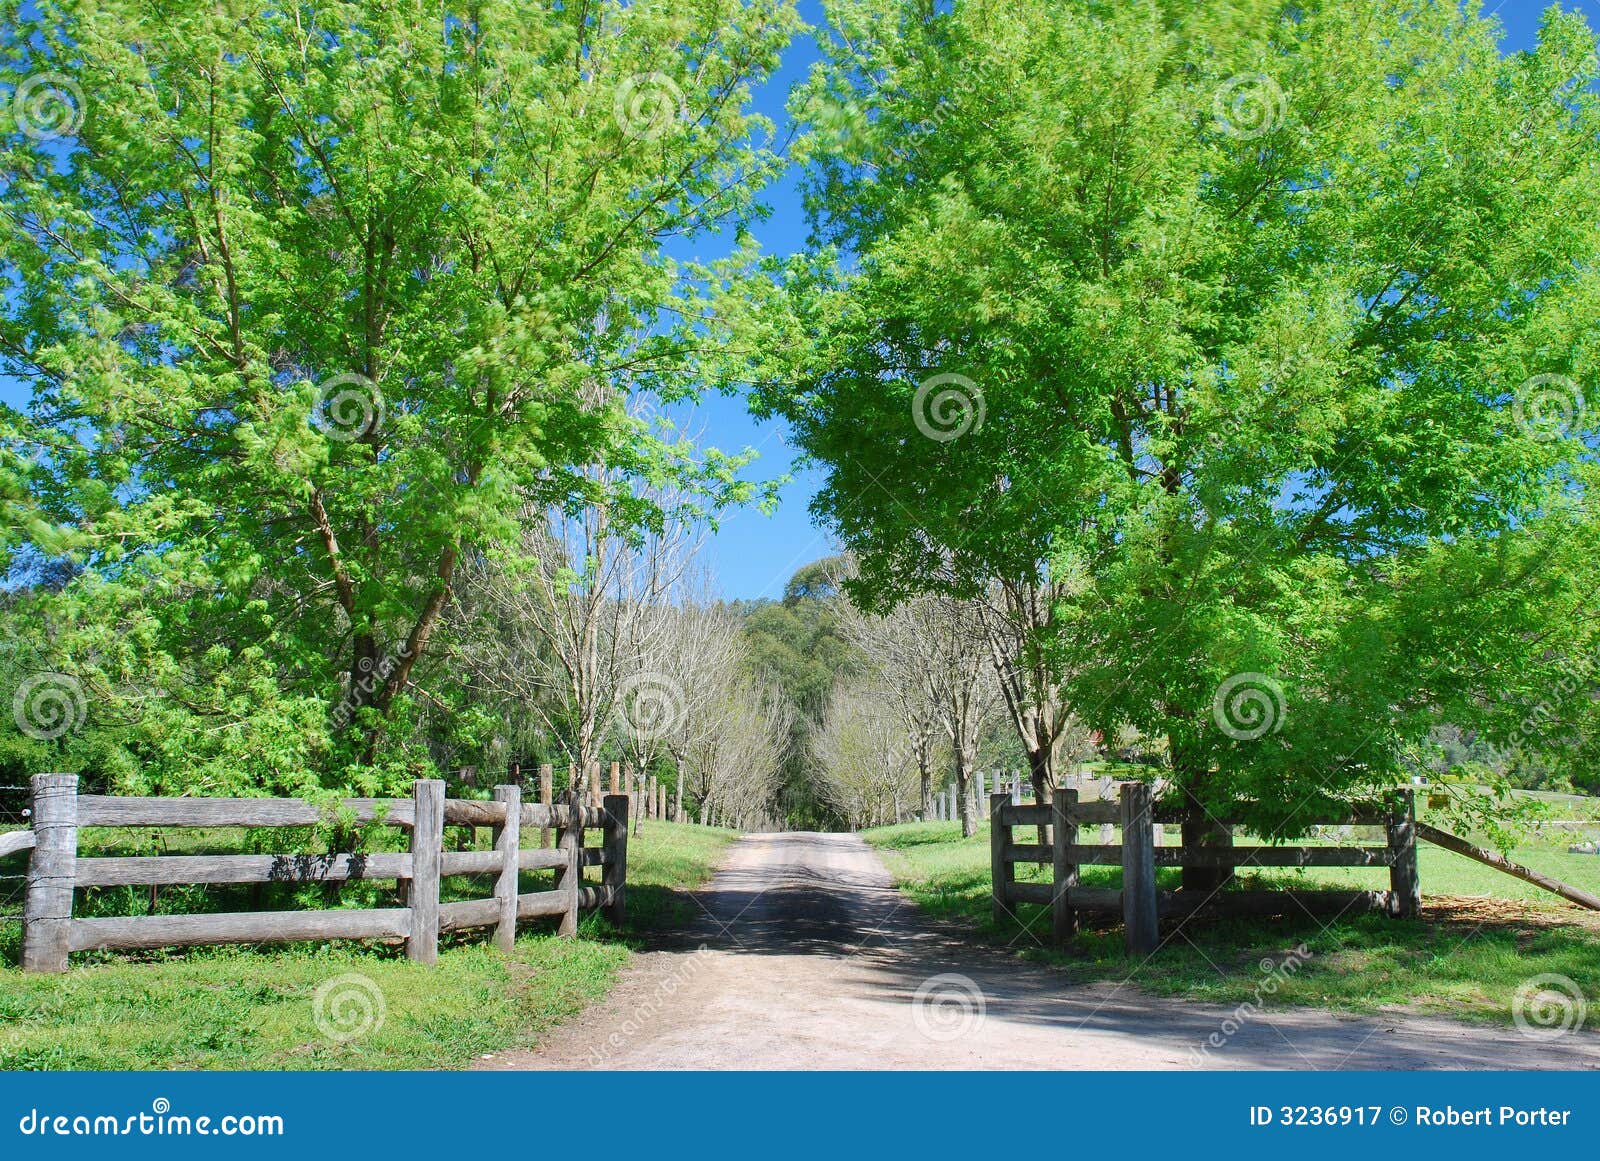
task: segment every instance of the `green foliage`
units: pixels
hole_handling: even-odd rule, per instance
[[[0,110],[6,297],[0,312],[0,369],[32,385],[27,414],[0,409],[0,493],[6,550],[71,560],[79,575],[48,603],[49,669],[71,675],[155,787],[206,791],[384,784],[409,772],[423,707],[450,710],[457,696],[440,648],[451,587],[463,556],[508,542],[519,506],[610,501],[618,524],[649,528],[662,514],[633,500],[629,477],[672,478],[711,507],[751,497],[737,458],[710,451],[693,460],[622,404],[643,391],[669,403],[693,396],[706,271],[668,259],[661,239],[741,226],[777,165],[768,124],[745,107],[797,25],[789,0],[719,0],[688,6],[475,4],[465,16],[420,3],[359,0],[286,8],[239,3],[178,9],[144,0],[26,3],[6,2],[0,82],[35,93]],[[617,493],[601,496],[584,466],[615,467]]]
[[[859,599],[881,607],[920,592],[1030,574],[1039,560],[1070,585],[1047,644],[1077,715],[1109,736],[1126,724],[1165,742],[1172,781],[1215,811],[1251,802],[1263,826],[1291,833],[1322,806],[1394,783],[1406,747],[1444,720],[1509,743],[1533,714],[1540,745],[1592,754],[1599,512],[1586,393],[1600,354],[1600,146],[1594,37],[1581,18],[1551,10],[1533,52],[1501,56],[1496,24],[1454,4],[996,0],[933,7],[894,0],[852,0],[834,7],[828,58],[793,105],[813,127],[809,193],[819,246],[782,271],[782,289],[749,309],[767,316],[757,404],[792,421],[800,446],[829,471],[815,509],[860,560]]]

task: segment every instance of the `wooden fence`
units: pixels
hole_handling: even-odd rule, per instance
[[[625,904],[629,797],[606,794],[598,808],[585,805],[582,794],[570,790],[560,804],[524,804],[517,785],[495,787],[493,801],[446,799],[443,781],[417,780],[411,799],[355,799],[343,801],[339,819],[409,831],[409,851],[392,853],[254,854],[80,858],[77,833],[83,827],[307,827],[330,821],[314,804],[292,799],[145,798],[79,795],[76,775],[43,773],[32,780],[32,829],[0,835],[0,856],[31,850],[23,915],[22,968],[38,972],[64,972],[71,952],[229,943],[340,939],[403,940],[413,962],[435,963],[440,933],[492,926],[497,946],[510,950],[518,921],[543,916],[559,918],[559,934],[575,934],[579,909],[599,907],[620,924]],[[262,912],[74,918],[73,893],[83,887],[332,882],[348,880],[394,880],[404,905],[385,909]],[[493,895],[459,902],[441,902],[441,880],[457,875],[494,875]],[[493,827],[493,851],[444,851],[445,827]],[[519,894],[519,872],[542,869],[555,871],[554,889]],[[522,828],[556,829],[552,848],[522,849]],[[582,871],[589,866],[602,867],[602,882],[585,885]],[[584,847],[584,831],[602,830],[602,846]]]
[[[1414,794],[1409,790],[1397,792],[1387,809],[1353,813],[1342,818],[1314,820],[1323,825],[1376,825],[1385,828],[1386,842],[1380,846],[1231,846],[1231,823],[1223,819],[1214,840],[1204,845],[1159,846],[1155,836],[1159,825],[1184,821],[1181,811],[1156,808],[1148,784],[1122,784],[1119,801],[1079,802],[1077,790],[1056,790],[1052,804],[1015,804],[1009,794],[996,794],[990,799],[993,906],[996,922],[1014,914],[1013,905],[1022,901],[1052,908],[1052,935],[1062,941],[1076,933],[1079,912],[1121,913],[1129,952],[1148,953],[1158,947],[1158,921],[1162,916],[1188,914],[1203,908],[1221,913],[1266,915],[1380,909],[1395,917],[1415,917],[1420,911]],[[1389,891],[1293,890],[1218,891],[1195,895],[1157,890],[1156,868],[1174,866],[1231,869],[1242,867],[1387,867],[1391,876]],[[1086,865],[1122,867],[1121,889],[1080,887],[1079,868]],[[1121,826],[1121,845],[1079,845],[1078,828],[1086,824]],[[1019,862],[1051,866],[1051,882],[1016,882],[1014,869]],[[1050,841],[1032,844],[1014,842],[1012,830],[1021,826],[1037,827]]]

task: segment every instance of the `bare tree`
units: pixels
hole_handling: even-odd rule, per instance
[[[977,833],[977,814],[974,781],[979,740],[997,707],[998,691],[985,646],[979,609],[975,602],[940,596],[920,598],[911,603],[912,612],[919,620],[936,659],[932,669],[934,703],[952,751],[960,820],[964,837]]]
[[[923,634],[914,609],[905,605],[884,616],[868,616],[846,601],[841,603],[841,634],[862,653],[886,700],[894,707],[904,735],[906,752],[915,764],[919,779],[918,810],[924,819],[932,817],[934,768],[941,719],[931,667],[937,660],[929,640]]]
[[[535,709],[581,772],[598,759],[619,699],[629,696],[631,675],[638,674],[665,622],[656,612],[678,596],[704,527],[674,495],[656,485],[630,481],[618,470],[600,466],[588,469],[591,501],[575,509],[525,507],[518,550],[470,569],[466,584],[474,604],[491,619],[496,630],[487,649],[479,650],[477,671],[490,687]],[[655,530],[639,533],[614,517],[621,505],[652,506],[660,515]]]
[[[822,798],[843,816],[852,829],[898,822],[919,800],[919,769],[908,740],[899,709],[876,679],[857,679],[835,683],[820,720],[807,732],[807,751]]]
[[[940,732],[952,751],[963,834],[976,833],[977,816],[973,777],[976,768],[978,740],[996,708],[998,693],[978,602],[927,594],[908,600],[883,616],[871,616],[849,607],[843,621],[843,633],[864,653],[900,713],[911,753],[919,765],[923,817],[932,810],[932,744]]]
[[[775,691],[737,673],[727,673],[719,683],[720,695],[699,724],[687,731],[681,750],[677,751],[679,775],[701,821],[744,828],[764,821],[781,782],[783,759],[793,712],[786,700]]]
[[[646,771],[662,754],[670,754],[681,768],[674,789],[673,819],[684,821],[682,763],[701,735],[718,727],[730,677],[738,671],[742,661],[740,627],[735,618],[711,601],[709,578],[703,573],[693,573],[683,587],[681,599],[642,610],[649,629],[641,633],[636,672],[624,679],[616,717],[619,740],[631,764]]]

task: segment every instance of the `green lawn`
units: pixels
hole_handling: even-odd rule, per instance
[[[1084,930],[1068,948],[1049,948],[1049,916],[1046,908],[1020,905],[1020,922],[991,922],[988,830],[963,840],[955,823],[918,823],[864,832],[909,896],[935,918],[969,929],[986,941],[1015,948],[1021,955],[1056,965],[1073,979],[1128,981],[1153,992],[1231,1003],[1257,998],[1267,959],[1277,963],[1301,943],[1312,954],[1296,973],[1275,976],[1276,1000],[1363,1012],[1398,1004],[1474,1018],[1509,1020],[1517,988],[1532,976],[1550,972],[1571,978],[1593,1002],[1600,998],[1600,921],[1537,889],[1459,856],[1424,845],[1419,853],[1426,915],[1419,921],[1396,921],[1367,913],[1329,925],[1310,919],[1259,921],[1203,919],[1163,926],[1164,949],[1147,959],[1126,956],[1120,926],[1109,920]],[[1569,855],[1548,847],[1511,853],[1514,859],[1592,890],[1600,890],[1600,857]],[[1254,885],[1290,880],[1305,888],[1326,885],[1386,887],[1387,871],[1340,869],[1263,872]],[[1117,886],[1121,876],[1117,868],[1084,868],[1085,885]],[[1020,878],[1047,878],[1047,868],[1018,868]],[[1176,871],[1162,870],[1163,886],[1175,886]]]
[[[528,925],[510,958],[493,951],[478,932],[448,939],[434,968],[412,966],[395,947],[341,943],[282,947],[201,948],[144,954],[79,956],[67,976],[28,976],[15,969],[18,935],[14,922],[0,925],[0,1069],[419,1069],[459,1067],[480,1053],[533,1045],[544,1030],[603,995],[629,957],[630,933],[673,925],[687,913],[681,894],[707,879],[734,835],[727,831],[652,822],[629,845],[629,931],[615,931],[596,915],[584,916],[577,940],[556,939],[547,920]],[[342,989],[354,1002],[342,1014],[355,1017],[381,1000],[384,1020],[369,1032],[340,1044],[318,1030],[313,1003],[319,985],[350,973],[365,978]],[[342,1010],[333,992],[328,1006],[336,1024]],[[114,900],[102,897],[95,908],[103,914]]]

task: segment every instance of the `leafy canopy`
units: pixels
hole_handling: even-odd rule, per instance
[[[414,1],[174,5],[138,0],[6,3],[0,81],[19,92],[0,109],[1,262],[8,291],[0,308],[0,368],[31,386],[31,406],[0,414],[0,501],[7,509],[4,547],[69,555],[83,573],[53,606],[63,630],[52,666],[99,685],[98,712],[116,681],[100,648],[73,628],[118,638],[131,664],[201,717],[233,722],[241,705],[226,688],[246,666],[257,713],[305,742],[295,761],[371,765],[409,733],[415,688],[447,685],[433,658],[461,557],[508,542],[521,506],[611,503],[617,520],[649,528],[662,514],[634,501],[629,477],[677,478],[712,507],[745,498],[737,456],[683,457],[673,436],[629,414],[624,399],[647,392],[670,404],[693,393],[706,272],[670,260],[666,243],[745,223],[778,162],[746,100],[798,25],[789,0],[706,0],[670,5],[481,2],[454,9]],[[616,494],[598,495],[586,464],[616,468]],[[308,706],[347,709],[307,732]]]
[[[828,55],[794,105],[811,122],[813,250],[766,303],[767,348],[801,355],[759,366],[761,404],[793,421],[802,447],[829,471],[815,508],[860,559],[858,597],[885,606],[921,591],[1030,576],[1041,561],[1071,583],[1049,642],[1075,712],[1101,730],[1127,723],[1165,741],[1174,780],[1217,809],[1248,798],[1270,822],[1293,824],[1333,797],[1391,782],[1404,745],[1440,718],[1501,729],[1527,711],[1537,675],[1594,648],[1594,416],[1583,399],[1600,353],[1600,153],[1594,36],[1579,16],[1549,12],[1535,51],[1502,57],[1495,22],[1446,0],[1285,3],[1274,0],[972,0],[946,7],[888,0],[837,3]]]

